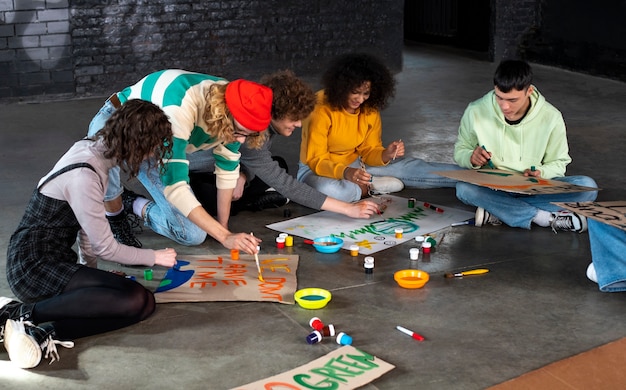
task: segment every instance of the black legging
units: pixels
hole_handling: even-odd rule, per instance
[[[122,328],[136,323],[145,319],[153,313],[156,305],[153,293],[146,289],[141,284],[114,273],[87,267],[83,267],[76,272],[60,295],[37,302],[33,310],[32,319],[34,323],[53,322],[58,340],[71,340]]]

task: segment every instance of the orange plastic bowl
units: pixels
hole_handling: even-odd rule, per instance
[[[429,274],[424,271],[420,270],[412,269],[406,269],[398,271],[394,274],[394,279],[401,287],[409,289],[416,289],[421,288],[428,282],[429,278]]]

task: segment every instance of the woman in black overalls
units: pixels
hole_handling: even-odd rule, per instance
[[[59,359],[56,344],[72,348],[71,340],[125,327],[143,320],[155,311],[154,295],[139,283],[112,273],[80,264],[76,253],[72,248],[81,229],[81,248],[93,251],[91,255],[119,263],[150,266],[159,265],[170,267],[176,263],[176,253],[173,249],[155,250],[129,247],[116,243],[103,212],[104,208],[102,201],[107,182],[107,173],[110,166],[121,165],[131,177],[135,177],[144,158],[154,155],[159,161],[171,152],[172,137],[170,121],[160,108],[146,101],[131,100],[114,113],[105,126],[94,138],[79,141],[62,157],[51,172],[35,190],[22,219],[8,246],[6,273],[12,291],[22,303],[0,296],[0,335],[11,360],[24,369],[38,366],[44,353],[54,361]]]

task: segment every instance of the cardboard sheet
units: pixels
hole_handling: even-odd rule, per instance
[[[604,202],[586,202],[566,203],[554,202],[556,205],[595,220],[605,223],[623,230],[626,230],[626,201],[608,201]]]
[[[626,383],[626,342],[626,337],[591,350],[551,364],[495,386],[489,388],[488,390],[575,390],[598,389],[623,389]]]
[[[294,295],[297,285],[296,273],[298,265],[298,255],[259,255],[264,282],[260,281],[254,256],[241,253],[238,260],[231,259],[230,255],[221,256],[217,255],[201,256],[197,255],[179,256],[178,261],[178,269],[173,268],[169,269],[155,292],[156,303],[181,302],[230,301],[267,301],[288,304],[295,304]]]
[[[596,188],[586,187],[559,181],[532,177],[527,177],[520,173],[494,169],[484,169],[472,170],[469,169],[465,170],[443,171],[434,172],[440,175],[461,181],[501,191],[531,195],[565,193],[591,191],[596,191],[600,189]]]
[[[395,367],[367,353],[361,351],[351,346],[344,346],[332,352],[307,364],[281,374],[236,388],[236,390],[249,390],[258,389],[268,390],[273,389],[277,390],[322,389],[344,390],[355,389],[369,383]]]

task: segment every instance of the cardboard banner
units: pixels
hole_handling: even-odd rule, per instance
[[[242,253],[236,261],[227,256],[212,255],[204,256],[197,255],[181,256],[178,260],[178,267],[169,269],[155,292],[156,303],[181,302],[234,301],[267,301],[288,304],[295,304],[294,295],[297,285],[296,273],[298,265],[298,255],[259,255],[264,282],[260,281],[254,256]]]
[[[375,357],[350,346],[344,346],[332,352],[303,366],[275,376],[239,387],[234,388],[234,390],[294,390],[323,389],[344,390],[355,389],[371,382],[394,368],[394,366]]]
[[[576,185],[555,180],[531,177],[527,177],[520,173],[494,169],[482,169],[474,170],[468,169],[466,170],[442,171],[435,172],[436,174],[472,184],[502,191],[530,195],[596,191],[600,189],[594,188]]]
[[[622,230],[626,230],[626,201],[607,201],[605,202],[553,202],[555,205],[592,219],[605,223],[618,228]]]
[[[367,255],[380,251],[413,239],[415,236],[428,234],[449,226],[453,223],[464,221],[474,217],[474,213],[415,200],[413,207],[409,207],[408,199],[390,195],[386,195],[371,199],[379,204],[383,214],[378,216],[374,216],[367,220],[353,218],[328,211],[324,211],[276,223],[267,225],[268,228],[309,239],[331,235],[342,238],[344,242],[343,249],[349,249],[350,245],[355,244],[359,246],[359,253]],[[403,232],[400,238],[396,237],[395,228],[402,228]]]

